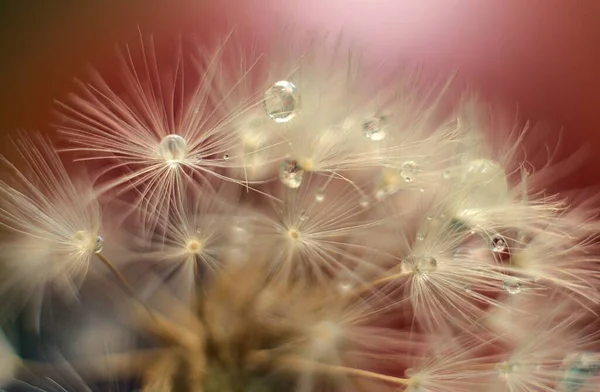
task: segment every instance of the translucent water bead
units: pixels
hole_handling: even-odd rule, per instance
[[[290,121],[296,114],[299,107],[299,97],[296,86],[291,82],[283,80],[277,82],[264,93],[264,107],[267,114],[271,119],[278,123],[284,123]]]
[[[279,170],[279,178],[283,185],[289,188],[295,189],[300,187],[303,181],[304,175],[304,171],[298,164],[295,160],[286,159],[281,163]]]
[[[162,158],[166,161],[170,163],[177,164],[184,161],[188,154],[188,147],[187,143],[183,137],[179,135],[172,134],[167,136],[162,139],[159,145],[159,153]]]
[[[508,249],[508,245],[506,240],[505,239],[505,238],[498,234],[496,234],[491,238],[490,242],[490,246],[492,251],[498,253],[504,252]]]
[[[470,209],[484,208],[502,203],[507,197],[509,190],[508,183],[504,169],[494,161],[483,159],[470,160],[463,170],[462,180],[464,185],[468,187],[465,206]]]
[[[368,119],[363,122],[363,132],[365,136],[370,140],[375,141],[379,141],[385,138],[386,132],[387,118],[384,116],[375,116]]]
[[[425,255],[409,255],[402,260],[401,265],[401,272],[405,274],[426,274],[435,271],[437,268],[437,261],[434,257]]]
[[[521,280],[519,278],[513,277],[508,277],[508,278],[504,280],[504,289],[507,293],[512,295],[520,293],[522,289],[523,284]]]

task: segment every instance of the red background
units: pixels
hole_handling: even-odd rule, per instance
[[[259,41],[274,38],[274,30],[289,22],[304,28],[334,32],[343,29],[350,38],[373,49],[369,55],[382,60],[398,56],[421,62],[436,70],[449,74],[459,68],[459,81],[479,90],[485,98],[511,109],[518,109],[522,118],[544,123],[545,127],[536,129],[539,142],[529,148],[538,148],[546,140],[556,140],[556,134],[562,128],[565,132],[561,153],[567,154],[582,144],[589,146],[586,165],[572,175],[569,183],[584,185],[596,184],[600,177],[600,1],[590,0],[410,0],[239,0],[63,0],[57,1],[4,0],[0,6],[0,127],[4,132],[19,128],[43,128],[52,119],[53,99],[62,98],[73,87],[72,77],[85,75],[85,67],[90,64],[101,67],[115,62],[114,47],[116,43],[138,43],[138,25],[143,32],[163,36],[194,33],[211,44],[235,25],[250,29]]]

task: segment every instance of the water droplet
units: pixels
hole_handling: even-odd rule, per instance
[[[425,239],[425,234],[421,232],[418,232],[416,236],[416,240],[420,241],[424,241]]]
[[[227,153],[226,152],[223,156],[224,161],[225,160],[229,160],[230,159],[230,155]]]
[[[512,294],[517,294],[521,292],[522,288],[522,283],[520,279],[514,277],[510,277],[504,280],[504,288],[507,293]]]
[[[363,122],[363,132],[366,137],[370,140],[375,141],[379,141],[385,138],[386,134],[385,131],[386,121],[387,123],[386,117],[382,116],[375,116]]]
[[[360,199],[359,201],[359,205],[363,208],[367,208],[370,204],[370,199],[368,195],[363,195]]]
[[[95,242],[94,247],[93,249],[94,253],[98,254],[101,253],[104,247],[104,241],[103,237],[99,236],[97,236]]]
[[[414,181],[415,177],[418,173],[419,169],[417,164],[413,161],[407,161],[402,164],[400,174],[405,182],[408,183]]]
[[[299,220],[302,222],[306,221],[308,219],[308,215],[306,211],[307,210],[301,210],[299,214]]]
[[[430,256],[422,255],[421,256],[409,255],[402,260],[401,265],[401,272],[407,274],[411,273],[422,274],[426,274],[435,271],[437,268],[437,261],[434,257]]]
[[[299,104],[299,96],[295,85],[288,81],[283,80],[277,82],[264,93],[264,108],[269,117],[278,123],[284,123],[290,121],[296,114]]]
[[[431,216],[426,216],[426,220],[428,221],[432,221],[433,219],[433,217]]]
[[[492,251],[497,253],[504,252],[506,251],[508,246],[506,241],[503,237],[498,234],[491,238],[491,249]]]
[[[162,158],[167,162],[176,164],[181,162],[185,160],[187,156],[188,152],[188,146],[186,141],[183,137],[179,135],[172,134],[163,138],[160,143],[159,148],[159,153]]]
[[[283,185],[287,187],[292,189],[296,189],[300,187],[303,181],[304,171],[298,164],[295,160],[286,159],[281,163],[279,170],[279,178]]]
[[[472,285],[470,284],[468,284],[464,286],[464,291],[467,293],[471,293],[472,291]]]
[[[324,190],[319,190],[315,195],[315,201],[319,203],[323,202],[325,199],[325,194]]]
[[[449,179],[451,178],[451,174],[450,171],[446,170],[442,172],[442,178],[445,179]]]

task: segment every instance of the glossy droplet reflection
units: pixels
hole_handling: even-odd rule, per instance
[[[437,261],[434,257],[425,255],[415,256],[417,255],[409,255],[402,260],[401,265],[401,272],[405,274],[427,274],[436,270],[437,268]]]
[[[497,253],[504,252],[507,250],[508,246],[506,241],[503,237],[499,235],[495,235],[495,236],[491,238],[490,245],[492,251]]]
[[[385,129],[387,121],[386,117],[380,116],[375,116],[363,122],[363,132],[365,136],[370,140],[375,141],[379,141],[385,138],[386,134]]]
[[[418,165],[413,161],[407,161],[402,164],[402,166],[400,172],[400,174],[404,182],[408,183],[413,182],[415,178],[419,171]]]
[[[264,93],[264,108],[269,117],[278,123],[284,123],[290,121],[296,114],[299,104],[299,96],[295,85],[288,81],[283,80],[277,82]]]
[[[514,277],[510,277],[504,280],[504,289],[507,293],[512,294],[517,294],[521,292],[522,288],[522,281],[519,279]]]
[[[304,175],[304,171],[298,164],[295,160],[286,159],[280,166],[279,171],[279,178],[282,184],[289,188],[294,189],[299,188],[303,181]]]
[[[94,253],[98,254],[102,252],[104,248],[104,241],[103,237],[99,236],[97,236],[94,246],[94,250],[93,248]]]
[[[172,134],[165,137],[161,140],[159,147],[159,153],[162,158],[166,161],[170,163],[177,163],[182,162],[186,159],[188,152],[188,147],[187,143],[183,137],[179,135]]]

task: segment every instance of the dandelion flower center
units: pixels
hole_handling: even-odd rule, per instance
[[[159,147],[159,154],[168,164],[172,166],[176,166],[185,161],[188,154],[188,146],[186,140],[182,136],[173,134],[165,137],[161,140]]]
[[[297,229],[293,228],[288,231],[288,233],[291,238],[296,240],[299,239],[300,235],[300,233]]]
[[[189,253],[192,254],[198,254],[202,252],[203,246],[202,242],[201,241],[196,239],[192,239],[186,244],[186,248]]]

